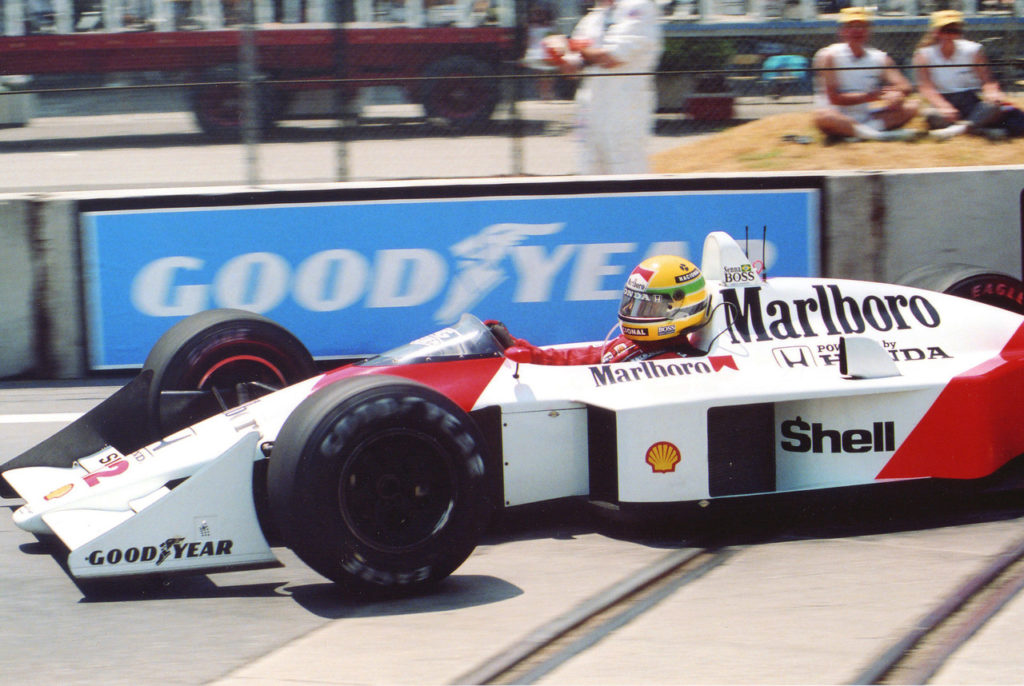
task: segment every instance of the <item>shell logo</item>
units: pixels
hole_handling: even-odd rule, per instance
[[[681,452],[674,444],[665,441],[661,441],[652,445],[647,451],[645,457],[645,461],[651,466],[654,473],[665,473],[674,472],[676,465],[681,461]]]
[[[71,491],[73,487],[72,482],[63,486],[52,491],[44,496],[44,500],[48,501],[51,500],[62,497]]]

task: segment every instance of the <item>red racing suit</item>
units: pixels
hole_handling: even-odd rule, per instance
[[[682,357],[702,356],[707,353],[693,346],[684,335],[660,341],[634,341],[621,334],[605,344],[558,348],[544,348],[536,346],[522,338],[513,338],[514,344],[505,350],[505,356],[517,362],[552,365],[587,365],[629,361],[639,358],[643,360]]]

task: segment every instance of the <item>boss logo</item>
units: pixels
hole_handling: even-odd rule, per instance
[[[724,284],[743,283],[748,283],[756,281],[756,275],[750,265],[745,264],[740,267],[726,267],[724,270]]]

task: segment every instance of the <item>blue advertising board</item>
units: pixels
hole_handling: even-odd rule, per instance
[[[540,344],[602,339],[613,325],[623,282],[635,264],[653,254],[678,254],[699,263],[704,238],[709,231],[722,230],[743,242],[748,233],[751,258],[762,258],[771,276],[815,275],[818,269],[819,192],[811,188],[761,191],[683,191],[337,202],[83,212],[82,221],[90,367],[97,370],[140,366],[155,340],[175,322],[195,312],[223,306],[259,312],[290,328],[320,358],[378,353],[455,321],[464,312],[504,321],[514,334]]]

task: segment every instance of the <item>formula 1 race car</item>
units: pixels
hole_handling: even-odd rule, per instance
[[[706,238],[701,265],[713,298],[710,322],[691,340],[705,355],[577,366],[545,366],[512,360],[489,328],[473,316],[386,353],[318,375],[308,352],[294,336],[261,315],[215,309],[180,321],[158,341],[137,378],[74,423],[1,467],[7,495],[24,498],[13,519],[24,531],[58,537],[68,549],[67,569],[78,580],[277,565],[269,540],[283,542],[316,571],[355,593],[416,591],[450,574],[471,554],[493,510],[553,499],[580,498],[622,509],[912,479],[974,479],[991,475],[1024,452],[1024,320],[1020,313],[923,288],[820,278],[764,278],[734,239],[719,231]],[[918,276],[915,282],[1020,309],[1020,283],[1007,277],[944,267]]]

